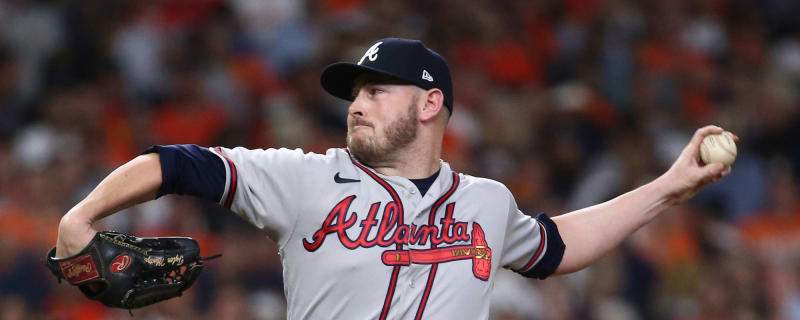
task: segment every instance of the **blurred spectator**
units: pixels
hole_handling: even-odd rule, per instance
[[[770,199],[764,210],[743,221],[740,226],[745,244],[760,256],[769,262],[780,263],[795,263],[791,260],[800,257],[800,190],[797,183],[792,177],[791,169],[784,161],[777,161],[771,169],[771,184],[768,190]]]
[[[146,100],[135,104],[143,104],[167,90],[169,84],[163,60],[165,35],[158,24],[158,6],[134,5],[123,17],[110,49],[123,77],[126,88],[127,95],[135,100],[139,98]]]

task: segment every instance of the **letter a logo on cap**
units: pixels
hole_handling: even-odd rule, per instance
[[[425,70],[423,68],[422,79],[426,80],[430,82],[433,82],[434,80],[432,76]]]
[[[378,55],[379,48],[378,47],[384,42],[380,41],[382,42],[378,42],[368,49],[359,61],[357,65],[361,65],[364,60],[364,59],[368,57],[370,61],[374,61],[377,59]]]

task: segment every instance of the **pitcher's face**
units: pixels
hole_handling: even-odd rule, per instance
[[[409,85],[367,80],[363,81],[357,81],[354,90],[354,100],[350,106],[347,121],[348,126],[347,139],[347,146],[358,160],[367,164],[372,164],[381,162],[393,152],[406,146],[416,139],[418,126],[418,115],[419,93],[420,89],[413,85]]]

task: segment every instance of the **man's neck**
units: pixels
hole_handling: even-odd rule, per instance
[[[400,150],[396,150],[391,156],[389,160],[382,163],[373,164],[369,164],[373,169],[382,174],[389,176],[401,176],[410,179],[419,179],[428,178],[439,170],[441,166],[440,157],[441,159],[441,143],[424,145],[419,142],[425,139],[417,139],[415,142]]]

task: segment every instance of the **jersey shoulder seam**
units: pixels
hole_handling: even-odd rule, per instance
[[[463,186],[476,185],[484,186],[490,188],[496,188],[502,192],[512,194],[506,185],[498,181],[491,179],[482,177],[478,177],[463,173],[459,172],[459,174],[461,177],[461,181]]]
[[[284,237],[283,241],[276,241],[278,245],[278,248],[281,252],[290,241],[293,237],[296,232],[297,227],[300,214],[304,211],[298,208],[295,208],[296,212],[292,215],[293,217],[292,225],[288,234]],[[303,150],[299,148],[295,149],[296,150],[300,150],[301,154],[301,158],[313,153],[307,153]],[[295,174],[295,180],[297,180],[297,174]],[[299,167],[303,168],[304,166]],[[318,154],[313,154],[316,155]]]
[[[310,152],[304,152],[302,149],[298,148],[296,150],[300,149],[304,157],[310,156],[314,157],[318,157],[324,159],[323,161],[330,159],[330,165],[334,166],[338,166],[336,162],[341,161],[338,157],[346,156],[348,162],[350,161],[347,153],[340,150],[342,148],[331,148],[327,150],[325,154],[322,154]],[[284,239],[284,241],[275,241],[278,245],[279,250],[283,250],[283,249],[291,240],[296,233],[297,226],[301,214],[303,214],[303,210],[298,210],[293,216],[292,225],[289,232]]]

